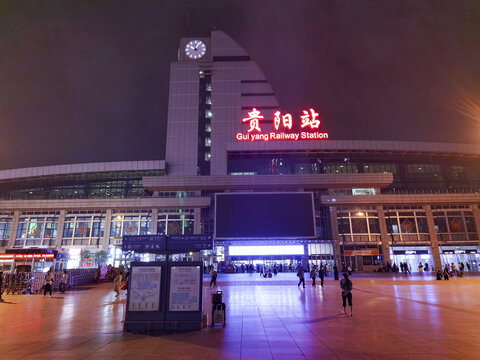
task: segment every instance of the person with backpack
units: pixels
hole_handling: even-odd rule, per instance
[[[346,303],[348,299],[348,304],[350,308],[350,312],[349,317],[353,316],[352,299],[352,283],[350,279],[349,278],[347,273],[343,273],[343,278],[340,282],[340,286],[342,290],[342,298],[344,313],[347,317]]]
[[[300,266],[299,270],[297,274],[297,275],[299,278],[298,288],[299,287],[301,286],[299,285],[303,283],[303,288],[305,288],[305,284],[304,271],[303,266]]]

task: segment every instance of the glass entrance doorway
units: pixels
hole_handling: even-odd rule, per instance
[[[232,256],[228,272],[242,273],[251,272],[268,272],[268,270],[280,272],[292,272],[297,271],[298,267],[302,264],[302,256],[270,256],[254,257]]]
[[[400,268],[400,263],[406,263],[410,272],[422,272],[427,269],[429,272],[434,271],[433,260],[430,247],[390,247],[390,256],[392,260],[392,266],[394,263]],[[420,268],[420,263],[422,265]]]
[[[473,246],[466,246],[462,247],[454,246],[441,246],[441,256],[442,266],[454,264],[456,265],[457,269],[460,269],[460,263],[463,263],[465,267],[463,271],[479,271],[480,258],[480,254],[477,253],[477,248]]]

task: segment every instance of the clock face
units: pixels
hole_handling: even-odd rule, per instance
[[[185,51],[186,55],[191,59],[198,59],[204,56],[206,52],[207,49],[205,43],[199,40],[191,40],[186,44]]]

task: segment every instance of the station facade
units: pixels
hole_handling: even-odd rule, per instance
[[[420,262],[436,269],[446,264],[463,262],[478,271],[480,256],[478,230],[480,226],[480,145],[377,141],[340,141],[324,130],[319,108],[284,109],[279,106],[273,90],[262,71],[241,46],[222,31],[212,31],[210,37],[181,39],[178,61],[171,63],[166,155],[166,160],[63,165],[0,171],[0,244],[4,249],[49,248],[69,252],[74,259],[83,248],[93,252],[106,251],[111,261],[120,263],[125,258],[120,249],[122,235],[173,234],[215,234],[215,193],[312,193],[315,237],[256,237],[215,239],[215,250],[201,254],[206,261],[226,269],[233,264],[275,263],[285,265],[326,262],[365,271],[376,269],[380,264],[407,262],[414,272]],[[183,254],[182,256],[198,259],[200,254]]]

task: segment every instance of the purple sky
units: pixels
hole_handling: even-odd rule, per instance
[[[168,99],[169,63],[176,59],[179,38],[187,36],[207,36],[212,28],[223,30],[239,42],[263,70],[273,87],[282,108],[288,112],[298,112],[302,107],[312,106],[319,110],[331,139],[400,140],[480,143],[480,1],[369,0],[331,1],[227,1],[223,0],[197,1],[54,1],[22,2],[6,0],[0,3],[0,168],[101,161],[163,159]]]

